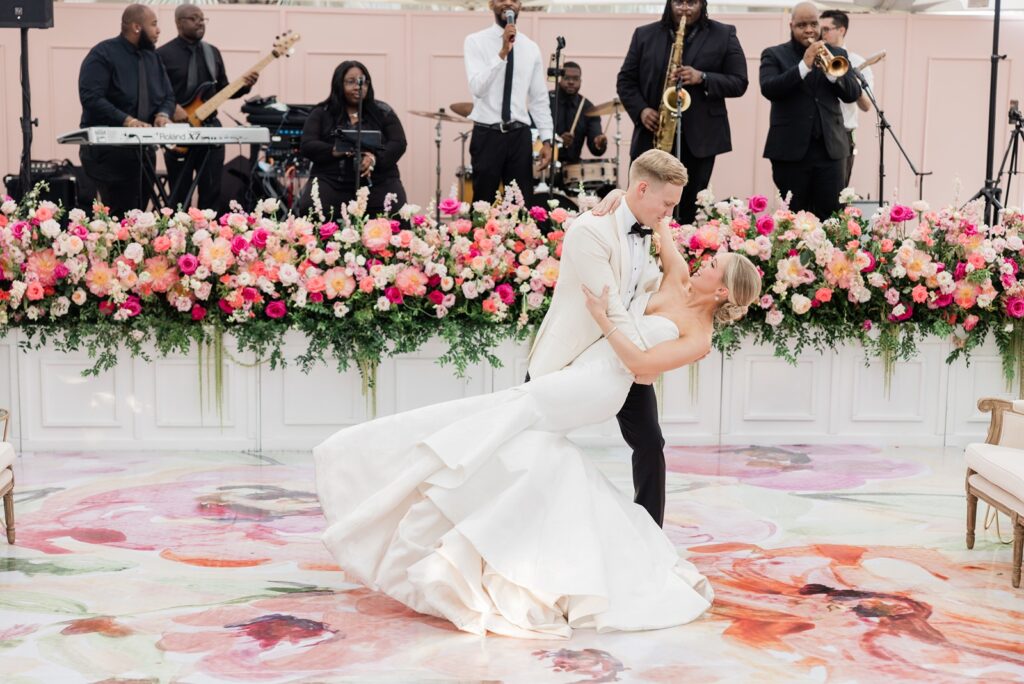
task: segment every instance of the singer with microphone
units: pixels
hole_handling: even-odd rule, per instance
[[[761,54],[760,85],[762,95],[771,102],[770,124],[763,156],[771,161],[773,179],[782,196],[793,193],[789,206],[792,211],[810,211],[823,220],[839,209],[839,194],[843,190],[849,145],[838,101],[853,103],[861,96],[861,88],[852,69],[837,67],[823,56],[826,49],[821,37],[818,9],[811,2],[802,2],[794,7],[790,20],[791,38],[785,43],[765,49]],[[833,48],[833,58],[846,58],[845,49]]]
[[[470,144],[474,197],[493,202],[500,185],[516,182],[527,204],[531,203],[533,192],[533,154],[530,124],[531,116],[544,143],[540,152],[540,170],[546,169],[551,159],[552,119],[541,53],[536,43],[518,30],[516,24],[521,8],[521,0],[490,0],[489,6],[493,13],[495,25],[466,37],[464,44],[464,61],[473,103],[471,118],[475,123]]]
[[[303,215],[313,208],[312,179],[316,179],[324,214],[338,216],[341,205],[355,199],[358,186],[368,186],[370,191],[367,205],[367,215],[375,216],[383,212],[387,195],[393,193],[398,197],[391,205],[392,212],[396,212],[407,202],[397,163],[406,151],[407,142],[403,127],[395,111],[387,104],[375,98],[372,79],[366,67],[358,61],[346,61],[337,67],[332,77],[330,96],[313,109],[306,121],[301,140],[301,153],[313,162],[311,177],[297,205],[297,214]]]
[[[846,12],[839,10],[825,10],[821,15],[822,39],[832,48],[836,47],[845,49],[852,68],[858,69],[868,87],[873,89],[873,72],[863,56],[846,49],[845,39],[849,28],[849,18]],[[847,162],[845,177],[845,186],[849,185],[856,153],[855,132],[858,126],[859,111],[866,112],[870,111],[871,103],[866,93],[862,92],[855,103],[839,102],[843,115],[845,128],[849,139],[850,153]]]

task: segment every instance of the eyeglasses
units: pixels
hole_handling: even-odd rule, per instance
[[[353,87],[361,85],[358,79],[345,79],[343,82],[344,86],[349,87]],[[365,79],[363,85],[367,85],[367,81]]]

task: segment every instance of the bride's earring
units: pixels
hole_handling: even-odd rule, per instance
[[[719,301],[719,297],[716,295],[714,298],[715,302],[718,302]]]

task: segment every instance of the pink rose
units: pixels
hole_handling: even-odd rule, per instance
[[[325,240],[330,238],[338,229],[338,225],[333,222],[329,222],[323,224],[320,228],[319,233],[321,238]]]
[[[1024,298],[1020,297],[1009,297],[1005,303],[1005,308],[1006,312],[1010,317],[1018,319],[1024,317]]]
[[[392,305],[400,304],[404,301],[404,297],[398,287],[392,286],[385,289],[385,296]]]
[[[974,329],[980,320],[978,316],[971,314],[964,320],[963,325],[965,331],[969,332]]]
[[[442,200],[438,206],[441,213],[449,216],[453,216],[458,214],[461,208],[461,203],[458,199],[451,197]]]
[[[888,319],[892,322],[902,322],[911,318],[913,314],[913,305],[909,303],[901,304],[904,308],[904,311],[898,316],[890,314]]]
[[[44,297],[45,293],[43,285],[37,281],[29,282],[24,294],[26,298],[31,301],[36,301],[41,299]]]
[[[266,246],[269,235],[268,231],[261,228],[254,231],[252,238],[252,243],[256,248],[261,249]]]
[[[181,273],[185,275],[193,275],[199,266],[199,260],[195,255],[189,254],[183,254],[178,260],[178,268]]]
[[[954,273],[954,280],[957,281],[963,280],[967,276],[966,266],[967,266],[966,262],[959,262],[955,268]]]
[[[109,300],[103,300],[97,305],[102,315],[110,315],[114,312],[116,308],[114,304]]]
[[[545,221],[548,217],[548,212],[542,207],[538,206],[534,206],[529,209],[529,215],[536,221]]]
[[[894,205],[890,211],[890,220],[894,222],[903,222],[914,218],[914,213],[912,209],[904,205]]]
[[[911,293],[913,301],[916,303],[923,303],[927,301],[928,297],[928,289],[923,285],[918,285],[913,288]]]
[[[869,331],[873,328],[872,323],[870,320],[865,320],[862,325],[863,330],[865,331]]]
[[[768,201],[766,197],[758,195],[756,195],[749,198],[748,203],[748,207],[750,211],[756,214],[765,211],[768,205]]]
[[[248,247],[248,241],[244,237],[240,236],[235,236],[231,241],[231,251],[237,255]]]
[[[504,304],[511,305],[515,299],[515,292],[511,285],[507,283],[502,283],[495,288],[495,292]]]
[[[774,221],[771,216],[765,215],[758,218],[756,224],[757,232],[761,235],[770,235],[774,229]]]
[[[226,314],[230,314],[234,311],[234,307],[225,299],[221,298],[218,302],[219,308]]]
[[[947,307],[953,303],[954,297],[952,293],[948,294],[943,294],[936,297],[933,301],[929,303],[929,308],[935,309]]]
[[[131,318],[141,314],[141,302],[137,296],[131,294],[121,306],[121,309],[126,310]]]
[[[561,207],[557,207],[550,212],[550,217],[551,221],[557,224],[561,224],[568,218],[569,214],[565,209]]]
[[[67,277],[70,272],[69,268],[62,262],[58,262],[54,268],[53,274],[55,279],[59,280]]]
[[[824,303],[829,302],[832,298],[833,292],[830,288],[822,287],[817,290],[815,294],[815,301]]]
[[[194,321],[200,321],[204,319],[207,313],[207,310],[199,304],[194,304],[191,310],[191,319]]]
[[[256,300],[259,296],[258,292],[255,288],[251,287],[244,287],[242,290],[242,296],[243,300],[251,302]]]
[[[265,312],[268,318],[275,319],[279,319],[285,316],[287,312],[287,308],[284,302],[280,300],[274,300],[266,305]]]
[[[444,295],[440,290],[434,290],[429,293],[428,298],[431,303],[436,306],[442,305],[444,301]]]
[[[874,271],[877,265],[877,261],[873,254],[869,252],[864,252],[865,256],[868,258],[869,262],[868,264],[864,266],[861,270],[862,273],[869,273]]]

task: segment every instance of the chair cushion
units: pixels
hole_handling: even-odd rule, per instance
[[[8,468],[0,469],[0,493],[5,493],[5,490],[9,488],[10,484],[13,480],[12,470]]]
[[[969,479],[969,483],[974,490],[987,498],[1000,504],[1007,509],[1024,514],[1024,502],[1019,498],[1015,497],[992,483],[979,474],[974,474]]]
[[[969,468],[1007,492],[1020,499],[1024,499],[1024,450],[984,443],[972,443],[967,446],[965,452],[966,461]]]
[[[12,444],[4,442],[0,442],[0,469],[3,469],[13,465],[15,458],[15,451]]]

